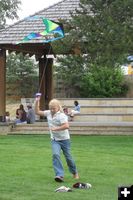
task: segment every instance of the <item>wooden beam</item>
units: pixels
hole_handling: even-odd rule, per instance
[[[11,44],[0,44],[0,48],[7,50],[10,52],[13,52],[11,51],[26,53],[27,55],[27,53],[35,55],[39,55],[37,56],[41,58],[43,55],[52,54],[50,55],[54,54],[53,49],[51,45],[52,44],[46,43],[30,43],[28,44],[21,44],[17,45]],[[49,50],[50,48],[50,52]]]
[[[3,47],[1,48],[11,51],[26,53],[36,54],[41,56],[45,54],[47,54],[48,50],[49,45],[48,47],[48,45],[37,44],[33,44],[17,45],[7,44],[9,45],[4,44],[6,45],[0,45],[1,46]]]

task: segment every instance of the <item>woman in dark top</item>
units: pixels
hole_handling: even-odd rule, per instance
[[[26,112],[24,109],[24,107],[21,103],[19,107],[16,111],[16,123],[21,123],[26,122],[27,119]]]

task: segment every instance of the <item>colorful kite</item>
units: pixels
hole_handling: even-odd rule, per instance
[[[44,43],[46,43],[60,39],[64,37],[64,33],[63,26],[62,24],[51,20],[49,20],[45,18],[37,16],[32,17],[28,18],[29,20],[33,20],[41,18],[45,27],[44,31],[40,32],[33,32],[29,34],[20,41],[19,43],[24,43],[30,40],[37,39],[42,39]]]

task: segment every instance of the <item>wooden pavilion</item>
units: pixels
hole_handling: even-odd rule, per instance
[[[53,71],[52,73],[53,58],[47,58],[45,57],[49,54],[55,54],[57,53],[53,51],[52,45],[48,43],[44,43],[42,39],[38,39],[30,40],[25,43],[18,44],[18,42],[22,40],[25,36],[34,31],[35,32],[40,32],[44,30],[44,26],[41,19],[33,20],[35,21],[29,20],[27,20],[27,18],[24,19],[0,31],[0,122],[5,122],[6,104],[6,53],[8,50],[8,53],[14,52],[17,54],[21,52],[24,55],[29,54],[29,56],[33,56],[34,55],[36,59],[39,63],[39,81],[41,81],[42,82],[40,90],[41,94],[42,92],[41,105],[41,109],[42,109],[46,108],[49,101],[52,98],[53,94]],[[72,17],[70,13],[75,12],[75,11],[79,6],[79,4],[80,0],[62,0],[62,1],[40,11],[29,17],[38,16],[52,20],[57,21],[57,22],[61,20],[68,20]],[[47,66],[45,71],[45,75],[42,77],[44,69],[47,61]],[[63,52],[59,52],[60,54]]]

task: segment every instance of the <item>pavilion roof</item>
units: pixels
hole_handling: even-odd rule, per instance
[[[27,35],[32,32],[40,32],[44,30],[45,28],[44,23],[43,25],[42,20],[43,19],[39,18],[35,20],[28,20],[30,17],[37,16],[45,18],[59,22],[61,20],[67,20],[71,19],[71,12],[74,13],[75,11],[75,9],[79,8],[79,4],[80,0],[63,0],[51,6],[33,14],[33,15],[27,17],[22,20],[19,21],[14,24],[9,26],[6,28],[1,30],[0,33],[0,45],[13,45],[20,41]],[[41,39],[34,39],[36,40],[31,40],[26,43],[38,44],[43,43],[43,40]],[[31,5],[32,7],[32,2]]]

